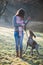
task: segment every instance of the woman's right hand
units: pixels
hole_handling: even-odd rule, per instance
[[[27,19],[27,20],[31,20],[31,19],[30,15]]]

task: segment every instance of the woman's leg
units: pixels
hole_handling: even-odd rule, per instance
[[[22,57],[22,53],[23,43],[22,45],[23,41],[23,33],[22,36],[21,35],[19,39],[20,43],[20,57]]]
[[[16,49],[16,55],[18,58],[19,54],[18,46],[19,40],[18,33],[16,32],[15,31],[14,37],[15,37]]]

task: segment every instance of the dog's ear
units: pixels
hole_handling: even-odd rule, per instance
[[[34,37],[35,38],[36,38],[35,34]]]
[[[34,38],[36,38],[36,36],[32,31]]]
[[[33,32],[33,31],[30,30],[30,35],[31,33],[34,37],[35,39],[36,37],[36,36]]]
[[[36,38],[36,36],[31,29],[30,31],[29,29],[30,34],[35,38]]]

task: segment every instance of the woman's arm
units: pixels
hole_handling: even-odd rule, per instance
[[[26,25],[29,21],[27,20],[23,23]]]
[[[24,26],[24,30],[26,30],[26,26],[31,19],[30,15],[24,23],[25,25]]]
[[[24,23],[26,26],[27,24],[31,19],[30,15]]]

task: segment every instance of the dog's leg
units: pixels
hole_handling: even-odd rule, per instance
[[[38,46],[37,44],[35,47],[38,55],[39,55]]]
[[[30,53],[33,57],[33,48],[31,48],[31,51]]]
[[[39,55],[39,54],[38,50],[36,50],[38,55]]]
[[[25,51],[23,53],[25,54],[28,47],[28,41],[27,44]]]

